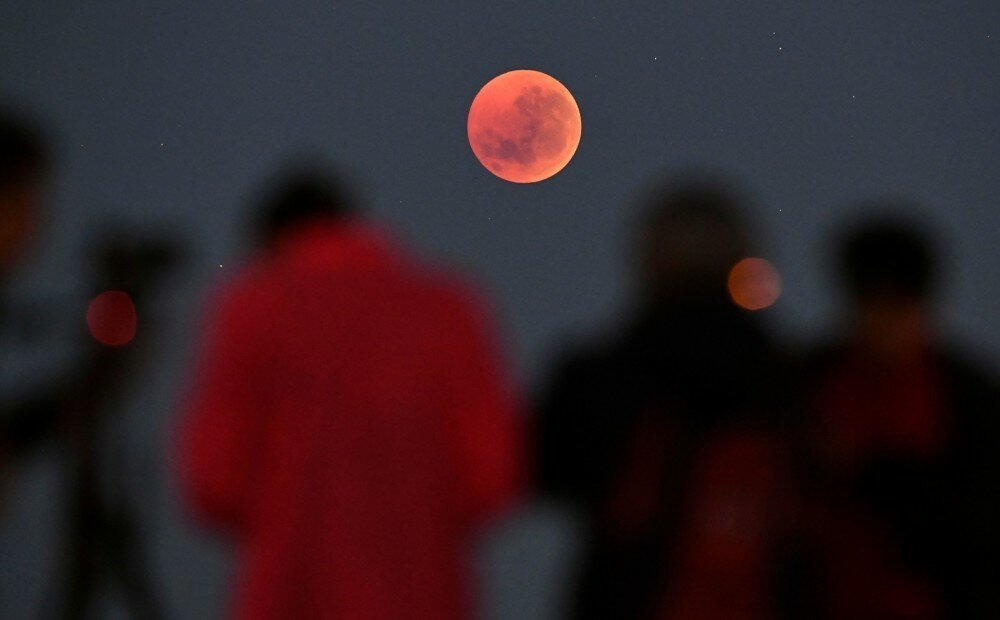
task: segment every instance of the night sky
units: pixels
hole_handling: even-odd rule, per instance
[[[553,354],[573,336],[600,329],[625,301],[628,283],[626,242],[635,211],[629,201],[654,174],[707,168],[729,174],[753,199],[748,215],[784,280],[784,293],[766,319],[796,343],[821,338],[834,328],[838,309],[826,266],[831,232],[858,215],[858,202],[891,195],[924,205],[915,215],[950,239],[941,319],[951,337],[992,360],[1000,359],[1000,167],[1000,3],[995,0],[856,0],[836,2],[711,1],[630,3],[396,2],[62,2],[1,0],[0,5],[0,98],[33,112],[50,127],[56,145],[57,175],[38,259],[25,288],[44,296],[80,290],[81,255],[95,226],[109,220],[147,230],[167,230],[188,240],[185,265],[171,282],[165,360],[137,402],[129,431],[139,452],[158,453],[167,432],[193,337],[191,326],[204,288],[236,266],[242,253],[241,217],[260,180],[291,155],[314,153],[352,169],[366,188],[370,212],[418,248],[469,273],[490,296],[506,332],[518,375],[528,387],[539,383]],[[523,68],[542,70],[567,85],[583,113],[583,135],[577,155],[560,174],[537,185],[513,185],[491,175],[475,160],[465,136],[468,107],[481,85],[502,72]],[[493,618],[546,618],[558,599],[558,574],[568,541],[557,515],[535,506],[502,531],[486,555]],[[167,513],[149,507],[158,574],[177,618],[211,618],[224,580],[220,553],[178,520],[165,473],[156,477]],[[46,537],[55,525],[25,515],[6,520],[0,541],[0,609],[29,610],[43,596]],[[38,511],[51,499],[52,468],[42,463],[21,492]]]

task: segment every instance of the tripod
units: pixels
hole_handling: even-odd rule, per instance
[[[100,476],[105,464],[101,447],[109,423],[105,407],[129,378],[128,365],[135,359],[129,349],[105,348],[96,352],[68,414],[66,437],[70,468],[66,522],[68,526],[65,548],[63,607],[56,616],[68,620],[82,620],[90,614],[103,585],[112,579],[116,581],[133,618],[157,620],[163,617],[152,584],[148,581],[147,558],[142,544],[136,515],[122,492],[115,503],[101,493]]]
[[[66,440],[71,469],[69,483],[66,521],[69,525],[65,544],[65,589],[63,607],[56,617],[67,620],[82,620],[88,616],[108,579],[116,581],[133,618],[144,620],[159,620],[164,617],[149,574],[146,552],[142,544],[137,514],[119,480],[117,502],[102,494],[100,475],[108,470],[103,442],[113,425],[108,413],[133,377],[142,357],[143,342],[151,340],[153,328],[146,320],[137,342],[111,348],[88,340],[92,353],[66,405]],[[95,258],[103,289],[115,289],[130,292],[140,316],[144,316],[146,294],[174,259],[173,249],[167,243],[115,236],[96,246]]]

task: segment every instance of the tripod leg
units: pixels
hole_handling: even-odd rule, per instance
[[[70,526],[72,530],[70,544],[68,545],[65,568],[66,572],[66,589],[63,601],[63,608],[58,611],[56,617],[68,620],[83,620],[87,618],[94,601],[94,594],[97,587],[100,568],[97,558],[97,530],[91,516],[82,515]]]
[[[134,614],[130,617],[152,620],[160,620],[164,618],[151,582],[143,546],[134,521],[122,514],[110,520],[107,538],[107,546],[109,566],[118,579],[122,589],[122,593],[127,605]]]

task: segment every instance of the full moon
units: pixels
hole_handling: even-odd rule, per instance
[[[488,82],[477,94],[470,108],[467,125],[469,142],[476,157],[494,175],[514,183],[533,183],[549,178],[563,169],[575,154],[581,138],[581,116],[576,102],[567,88],[553,77],[541,72],[530,70],[514,70],[500,75]]]

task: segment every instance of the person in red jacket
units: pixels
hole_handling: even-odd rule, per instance
[[[466,558],[476,528],[508,504],[517,491],[520,462],[515,406],[486,311],[464,285],[425,267],[375,226],[358,219],[343,188],[321,175],[299,173],[285,180],[267,200],[261,225],[268,246],[215,298],[192,397],[179,434],[179,465],[182,493],[199,518],[233,535],[239,552],[232,617],[244,620],[307,618],[378,619],[422,618],[442,620],[470,617],[473,607]]]

